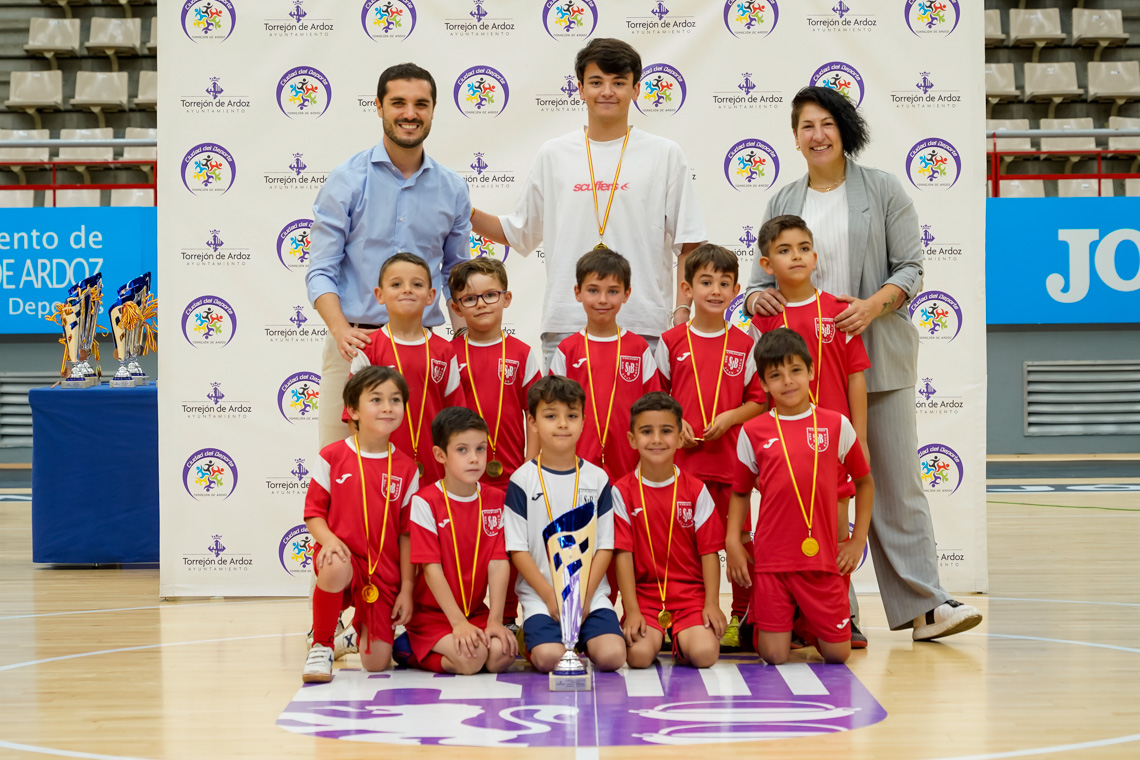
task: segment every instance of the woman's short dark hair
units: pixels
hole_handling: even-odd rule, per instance
[[[595,38],[577,53],[575,64],[575,70],[578,82],[584,82],[585,70],[590,63],[595,63],[603,73],[617,76],[631,74],[634,85],[641,80],[642,64],[640,56],[634,48],[624,41],[612,38]]]
[[[383,71],[379,78],[377,88],[377,98],[382,104],[386,91],[388,82],[394,80],[424,80],[429,82],[433,107],[437,99],[437,88],[435,80],[427,70],[411,62],[394,65]]]
[[[801,88],[793,98],[791,120],[793,132],[797,132],[800,114],[805,104],[812,103],[827,111],[834,119],[839,131],[845,153],[853,157],[858,155],[869,142],[869,127],[853,103],[845,96],[835,90],[823,87],[813,86]]]

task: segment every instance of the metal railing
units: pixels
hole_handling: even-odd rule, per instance
[[[56,201],[56,192],[61,190],[148,189],[152,192],[154,205],[157,205],[157,161],[153,159],[128,159],[118,158],[113,160],[53,159],[45,161],[16,160],[0,161],[0,169],[12,166],[22,182],[15,185],[0,185],[0,191],[32,191],[41,190],[52,193],[52,206]],[[109,147],[114,148],[157,147],[157,140],[149,138],[118,138],[100,139],[95,138],[76,140],[50,139],[29,139],[0,141],[0,149],[57,148],[88,148]],[[95,167],[106,168],[139,168],[149,177],[146,183],[91,183],[88,170]],[[58,172],[69,167],[78,167],[86,182],[79,184],[67,184],[58,182]],[[25,175],[28,170],[42,170],[51,167],[51,183],[27,184]]]
[[[1103,129],[1074,129],[986,130],[986,136],[991,142],[987,149],[988,165],[987,178],[992,188],[992,197],[1000,197],[1001,180],[1095,180],[1097,184],[1097,196],[1102,194],[1101,180],[1130,179],[1140,179],[1140,144],[1135,148],[1100,148],[1088,150],[998,150],[997,140],[1007,138],[1067,138],[1090,137],[1095,138],[1128,137],[1140,138],[1140,129]],[[1004,165],[1019,157],[1031,158],[1035,157],[1067,159],[1067,170],[1081,157],[1096,159],[1096,171],[1080,173],[1062,172],[1027,174],[1003,173]],[[1133,157],[1133,163],[1129,172],[1103,172],[1103,161],[1107,158],[1120,158]]]

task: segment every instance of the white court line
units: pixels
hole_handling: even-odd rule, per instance
[[[114,755],[107,755],[77,751],[72,751],[21,744],[0,740],[0,748],[16,750],[24,752],[75,758],[82,758],[86,760],[144,760],[139,758]]]
[[[664,697],[664,692],[658,671],[656,667],[641,669],[634,669],[624,668],[619,671],[624,677],[626,686],[627,696],[632,697]]]
[[[0,616],[0,621],[69,615],[79,615],[106,612],[133,611],[160,609],[174,609],[215,605],[277,603],[305,601],[303,597],[283,599],[267,599],[243,601],[217,601],[194,603],[171,603],[156,605],[134,607],[68,611],[48,613],[42,613]]]
[[[724,697],[741,696],[751,696],[751,691],[735,663],[718,663],[709,668],[703,668],[698,671],[709,696],[720,696]]]
[[[1048,599],[1004,597],[988,596],[987,598],[991,600],[1016,601],[1037,602],[1047,603],[1066,604],[1101,605],[1108,606],[1140,607],[1140,604],[1131,603],[1111,602],[1079,600],[1066,600]]]
[[[829,691],[807,663],[786,663],[775,666],[778,672],[794,695],[829,695]]]
[[[1125,736],[1064,745],[991,753],[938,758],[933,760],[998,760],[1005,758],[1023,757],[1051,753],[1065,752],[1077,750],[1123,744],[1140,740],[1140,734]]]

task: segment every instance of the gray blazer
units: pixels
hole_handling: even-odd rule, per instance
[[[849,209],[849,248],[851,282],[857,284],[856,297],[867,300],[886,283],[894,284],[904,291],[908,301],[918,295],[923,279],[923,255],[920,242],[917,212],[896,176],[877,169],[861,166],[848,159],[846,171],[847,196]],[[868,392],[886,391],[915,386],[917,379],[918,332],[904,305],[874,321],[862,335],[872,366],[867,372]],[[802,213],[808,187],[807,174],[780,190],[767,205],[764,221],[778,215]],[[774,286],[774,278],[766,273],[759,264],[760,255],[758,250],[745,296]]]

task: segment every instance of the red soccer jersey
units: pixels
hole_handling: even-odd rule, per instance
[[[692,427],[696,437],[701,437],[707,423],[711,424],[716,415],[739,407],[748,400],[764,405],[766,396],[759,382],[752,353],[754,340],[741,329],[729,329],[726,343],[724,330],[708,335],[682,325],[671,328],[662,335],[655,358],[663,384],[681,404],[684,418]],[[737,437],[741,426],[734,426],[728,433],[713,441],[701,442],[694,448],[677,450],[676,463],[705,482],[728,483],[731,479],[731,470],[726,470],[725,463],[735,456]]]
[[[393,446],[390,471],[388,454],[361,453],[359,461],[352,438],[334,443],[322,449],[311,470],[312,478],[305,500],[304,519],[320,517],[325,519],[330,529],[356,556],[367,559],[365,526],[360,471],[363,466],[368,518],[367,534],[373,562],[377,562],[376,571],[380,578],[378,587],[389,603],[393,601],[401,583],[398,542],[400,535],[408,530],[408,507],[419,484],[415,461]]]
[[[643,481],[645,501],[642,501],[637,468],[615,483],[612,490],[615,532],[615,550],[633,552],[638,597],[653,600],[654,609],[641,609],[643,615],[652,616],[662,607],[658,581],[662,582],[666,594],[665,608],[671,611],[703,607],[705,596],[701,555],[716,553],[725,547],[725,529],[709,493],[699,479],[679,469],[674,516],[673,478],[664,483]],[[671,552],[669,541],[671,520],[673,524]],[[653,539],[651,552],[649,536]]]
[[[489,563],[493,560],[507,560],[503,530],[504,491],[494,488],[481,486],[477,496],[461,497],[449,493],[445,503],[441,480],[426,487],[412,497],[411,512],[411,561],[416,564],[440,564],[457,605],[462,611],[466,594],[469,616],[487,610],[484,599],[487,593]],[[416,614],[423,612],[443,614],[422,573],[419,573],[415,585],[413,595]],[[458,548],[458,566],[455,560]]]
[[[856,480],[870,471],[849,419],[835,411],[816,407],[817,427],[812,435],[812,409],[793,417],[780,416],[779,427],[772,411],[744,423],[739,437],[733,491],[749,494],[755,485],[762,496],[754,537],[755,572],[774,572],[819,571],[837,573],[837,486],[841,466]],[[812,536],[818,542],[819,552],[813,557],[805,556],[800,546],[809,533],[797,496],[797,487],[805,509],[812,518]],[[813,445],[819,448],[814,513],[811,509],[812,479],[815,456]],[[795,475],[795,486],[790,478],[788,458]]]
[[[507,336],[505,344],[505,360],[503,340],[487,343],[475,343],[456,338],[452,344],[457,361],[467,406],[483,416],[488,425],[490,436],[495,437],[494,451],[488,451],[488,461],[496,459],[503,464],[503,473],[496,479],[485,473],[481,483],[505,490],[511,474],[523,463],[525,454],[527,395],[531,387],[541,376],[541,369],[537,355],[526,343],[512,336]],[[499,405],[500,389],[503,395],[501,409]]]
[[[423,480],[430,483],[443,477],[442,467],[432,456],[431,424],[436,415],[446,406],[467,406],[460,379],[460,375],[451,344],[443,338],[430,333],[426,352],[423,339],[415,342],[392,341],[386,326],[371,334],[372,342],[359,351],[349,370],[354,373],[369,365],[390,366],[399,370],[408,384],[410,397],[405,404],[405,424],[401,424],[391,435],[391,442],[403,452],[413,457],[423,468]],[[412,436],[413,428],[419,432]],[[346,410],[344,420],[349,420]]]
[[[802,336],[809,348],[815,370],[815,380],[811,385],[814,401],[823,408],[837,411],[849,418],[851,414],[848,399],[848,378],[850,374],[867,369],[871,366],[861,336],[852,336],[837,329],[834,318],[848,308],[848,304],[839,301],[829,293],[818,291],[818,310],[816,298],[801,302],[787,304],[781,314],[773,316],[753,316],[752,323],[755,338],[778,327],[788,327]],[[820,325],[822,325],[822,360],[819,354],[821,343]]]
[[[615,481],[632,470],[638,462],[638,452],[629,445],[626,433],[629,429],[631,404],[647,392],[661,390],[657,366],[645,340],[637,334],[621,330],[620,335],[606,338],[590,337],[588,341],[589,363],[587,367],[587,341],[584,330],[570,335],[559,344],[551,363],[550,374],[561,375],[579,382],[585,391],[585,426],[577,447],[578,455],[605,470],[611,481]],[[611,392],[613,396],[612,410],[610,406]]]

